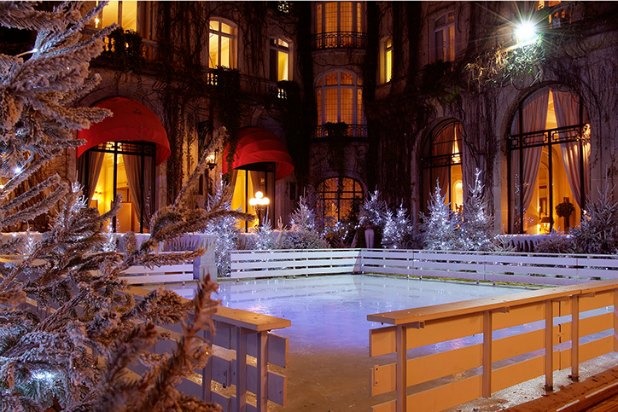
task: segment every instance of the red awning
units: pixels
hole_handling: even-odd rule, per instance
[[[232,169],[240,168],[254,163],[273,162],[276,164],[276,180],[290,175],[294,169],[293,162],[283,142],[276,135],[269,131],[261,128],[253,127],[242,128],[238,132],[238,141],[232,164]],[[223,163],[223,172],[227,172],[227,165],[225,161]]]
[[[141,141],[154,143],[156,147],[156,165],[168,159],[171,152],[166,132],[159,119],[150,109],[138,102],[124,97],[113,97],[99,102],[94,106],[110,109],[113,115],[96,124],[92,124],[90,128],[78,131],[78,138],[84,139],[87,143],[77,148],[77,157],[79,157],[89,149],[103,143],[110,141]]]

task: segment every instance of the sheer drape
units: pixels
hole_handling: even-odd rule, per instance
[[[82,177],[81,181],[85,182],[87,193],[84,193],[88,199],[92,199],[95,191],[97,182],[101,172],[105,153],[96,151],[90,151],[79,158],[79,162],[80,172]],[[88,163],[88,168],[85,167]]]
[[[123,159],[125,167],[125,171],[127,178],[130,199],[123,199],[123,201],[131,201],[134,209],[139,219],[141,219],[142,211],[142,197],[143,191],[142,170],[141,157],[133,155],[123,154]]]
[[[539,144],[539,146],[530,147],[523,149],[523,169],[521,172],[522,181],[519,189],[523,192],[523,198],[522,211],[525,212],[528,208],[532,200],[535,189],[534,185],[537,179],[542,151],[543,135],[539,134],[526,137],[526,144]],[[545,130],[546,124],[548,107],[549,91],[545,91],[537,94],[528,100],[523,108],[523,133]],[[515,123],[515,129],[520,128]]]
[[[450,161],[447,157],[452,155],[455,138],[453,134],[453,128],[450,124],[449,126],[442,128],[434,137],[432,141],[431,152],[431,156],[437,160],[442,164],[438,167],[432,167],[439,182],[442,196],[446,196],[446,193],[450,193],[449,173]],[[430,190],[432,194],[435,187],[435,179],[432,179]],[[445,164],[446,159],[449,162]]]
[[[584,139],[580,131],[580,137],[581,141],[570,142],[561,144],[562,158],[570,188],[579,206],[582,207],[582,200],[589,191],[589,166],[590,142],[588,138]],[[552,89],[556,118],[558,127],[570,126],[579,124],[579,100],[577,96],[569,92],[563,92]],[[582,194],[581,180],[582,167],[583,165],[583,178],[584,186]],[[580,158],[580,142],[583,155],[583,159]]]

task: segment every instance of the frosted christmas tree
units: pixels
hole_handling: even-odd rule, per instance
[[[155,212],[149,226],[151,237],[138,248],[135,236],[128,235],[125,255],[109,249],[106,222],[115,214],[118,204],[103,216],[88,207],[78,186],[54,174],[27,188],[22,185],[50,160],[81,144],[74,132],[102,119],[109,113],[104,110],[76,105],[80,98],[98,84],[98,77],[90,73],[88,62],[102,51],[104,38],[114,27],[86,35],[83,29],[100,11],[104,3],[85,13],[79,9],[91,3],[78,2],[45,4],[47,10],[37,9],[41,4],[32,2],[0,2],[0,26],[36,32],[36,40],[30,49],[16,55],[0,54],[0,231],[26,224],[40,215],[49,215],[52,227],[40,240],[17,238],[0,246],[0,410],[89,410],[120,411],[215,410],[219,408],[184,395],[176,389],[178,380],[204,365],[209,356],[210,344],[199,337],[201,330],[212,330],[211,315],[218,304],[210,296],[217,286],[205,278],[193,302],[184,301],[172,291],[156,290],[137,302],[118,276],[130,265],[170,264],[195,258],[203,251],[171,253],[164,255],[153,253],[160,243],[185,233],[202,230],[209,220],[225,211],[188,208],[190,185],[183,189],[174,203]],[[162,355],[151,352],[153,346],[161,337],[157,324],[183,322],[182,335],[174,350]],[[138,362],[144,365],[145,371],[141,376],[128,373],[127,366]],[[192,185],[207,164],[203,160],[189,181]]]
[[[436,181],[436,185],[433,193],[428,202],[428,214],[421,216],[424,235],[424,248],[432,250],[459,250],[461,246],[459,230],[460,222],[459,214],[451,211],[442,192],[438,181]]]
[[[489,212],[489,208],[484,195],[484,187],[481,181],[481,174],[480,170],[476,169],[474,183],[464,203],[461,227],[461,245],[464,250],[475,251],[484,251],[492,249],[492,238],[493,218]]]

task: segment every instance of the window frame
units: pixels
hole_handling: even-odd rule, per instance
[[[238,46],[238,28],[235,23],[226,19],[218,17],[213,17],[208,20],[208,67],[211,69],[223,68],[232,69],[237,69],[238,58],[237,54]],[[228,39],[230,44],[228,57],[230,62],[229,66],[223,65],[221,64],[222,50],[222,38]],[[217,62],[211,62],[212,55],[210,46],[213,35],[217,37]],[[222,25],[224,24],[230,27],[230,33],[226,33],[222,31]],[[214,29],[211,26],[213,22],[217,23],[218,27]]]
[[[336,203],[337,212],[336,221],[342,221],[342,218],[351,218],[350,213],[354,212],[354,202],[357,198],[359,207],[364,198],[364,191],[363,186],[359,180],[348,176],[342,176],[340,177],[329,177],[320,181],[316,187],[317,201],[316,215],[323,221],[332,216],[325,214],[326,207],[325,206],[327,201],[331,200]],[[350,201],[350,208],[346,212],[348,216],[342,216],[342,202]],[[335,181],[336,190],[325,190],[326,182]],[[352,190],[344,190],[346,181],[351,181]],[[352,194],[348,197],[343,197],[342,194]],[[334,194],[334,196],[323,196],[326,194]]]
[[[456,44],[457,44],[455,10],[446,10],[437,15],[432,21],[432,25],[430,30],[431,38],[431,50],[432,62],[442,61],[447,62],[451,62],[455,60],[457,52]],[[440,32],[442,48],[438,51],[438,46],[437,37]],[[438,25],[440,20],[444,18],[446,23]],[[447,40],[445,43],[444,36],[445,30],[447,34]],[[450,35],[452,29],[452,40]],[[449,20],[452,16],[452,21]]]
[[[324,73],[316,79],[316,86],[315,86],[317,110],[317,117],[321,130],[318,134],[318,137],[324,137],[328,135],[326,128],[324,126],[328,123],[344,123],[348,126],[346,132],[347,135],[351,127],[357,131],[352,135],[359,135],[359,133],[366,124],[364,109],[364,104],[362,96],[363,90],[362,77],[349,70],[336,69]],[[343,102],[347,93],[353,99],[344,107]],[[336,92],[336,100],[333,104],[329,99],[334,89]],[[329,109],[336,105],[336,118],[333,117]],[[329,84],[329,77],[336,74],[336,82]],[[351,76],[351,82],[345,83],[344,76]],[[344,112],[345,108],[349,110],[350,116],[346,116]]]
[[[292,67],[292,42],[286,38],[279,36],[274,36],[269,38],[269,79],[276,82],[281,81],[291,81],[293,72]],[[280,79],[281,75],[278,64],[279,53],[285,53],[287,56],[287,71],[285,74],[285,78]],[[278,43],[283,42],[287,44],[287,47]]]

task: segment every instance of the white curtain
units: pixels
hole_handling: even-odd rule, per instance
[[[124,202],[131,201],[134,209],[138,217],[141,217],[142,209],[142,181],[141,177],[142,172],[141,157],[135,155],[123,154],[123,159],[128,182],[129,194],[130,199],[123,199]]]
[[[538,133],[538,135],[528,136],[525,144],[539,144],[539,146],[531,147],[523,149],[523,168],[521,175],[520,189],[523,193],[523,198],[522,211],[525,213],[531,202],[535,189],[534,185],[537,179],[542,151],[543,135]],[[546,129],[546,124],[548,107],[549,91],[546,89],[541,92],[537,93],[527,100],[523,108],[523,133],[539,131]],[[516,118],[514,122],[515,135],[519,133],[518,119]]]
[[[575,141],[560,144],[562,154],[562,158],[570,188],[579,206],[582,207],[582,190],[580,177],[582,172],[582,163],[580,163],[580,142]],[[570,126],[579,124],[579,100],[577,96],[569,92],[564,92],[552,89],[556,117],[558,127]],[[589,194],[590,189],[589,164],[590,146],[589,135],[585,139],[580,131],[581,145],[581,150],[583,153],[583,170],[584,182],[583,195]]]
[[[87,187],[88,193],[85,193],[88,199],[92,199],[95,191],[97,182],[102,168],[105,153],[97,151],[90,151],[80,157],[80,168],[82,173],[86,173],[86,163],[88,163],[88,176],[84,179],[83,177],[81,182],[87,182]]]

